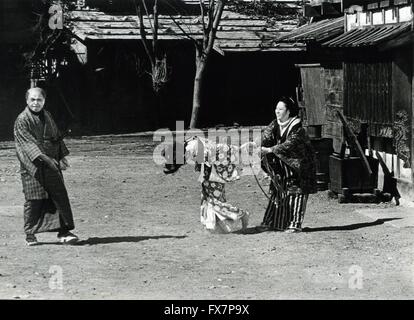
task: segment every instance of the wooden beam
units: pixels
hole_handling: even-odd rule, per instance
[[[364,151],[358,141],[358,140],[350,128],[346,120],[344,115],[338,110],[337,111],[338,116],[342,123],[345,131],[348,138],[348,142],[353,146],[358,153],[360,157],[364,167],[368,175],[371,177],[373,172],[372,171],[370,167],[369,163],[365,155]]]
[[[411,181],[414,185],[414,59],[412,58],[411,61],[411,67],[412,71],[411,78],[412,76],[411,87],[411,103],[412,107],[411,114]],[[414,54],[414,43],[411,47],[411,58]]]
[[[77,56],[77,58],[81,64],[85,65],[87,62],[87,46],[83,43],[75,38],[74,38],[71,44],[71,48],[73,49]]]
[[[385,1],[380,1],[380,5],[379,3],[380,8],[382,8],[389,7],[390,5],[390,1],[388,0],[383,0]]]
[[[394,0],[394,5],[407,4],[408,2],[408,0]]]
[[[294,64],[295,67],[299,68],[314,67],[319,67],[322,65],[319,63],[316,63],[312,64]]]
[[[413,59],[414,51],[414,42],[411,46],[411,100],[411,106],[412,104],[411,113],[411,181],[413,185],[414,183],[414,57]],[[413,32],[414,30],[414,17],[412,17],[411,22],[411,32]],[[412,1],[411,6],[411,11],[413,15],[414,9],[414,1]]]
[[[353,14],[357,12],[361,12],[363,11],[363,7],[358,5],[353,5],[351,6],[349,8],[345,9],[344,8],[344,12],[349,14]]]
[[[255,47],[249,47],[237,48],[231,47],[233,48],[223,48],[221,49],[225,52],[301,52],[306,51],[306,49],[302,47],[265,47],[261,48]]]

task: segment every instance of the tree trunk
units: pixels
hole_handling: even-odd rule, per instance
[[[199,51],[196,49],[196,72],[194,81],[193,100],[192,112],[191,116],[190,125],[190,129],[197,128],[199,124],[199,113],[201,105],[201,101],[202,85],[204,78],[204,74],[206,63],[207,61],[199,55]]]
[[[193,104],[192,114],[190,124],[190,128],[196,128],[199,124],[199,113],[201,106],[202,89],[203,89],[202,85],[205,75],[204,75],[206,66],[215,41],[216,34],[222,15],[225,4],[227,0],[218,0],[216,6],[213,1],[208,13],[209,19],[208,25],[205,29],[203,24],[204,31],[202,44],[196,44],[196,73],[194,81]]]

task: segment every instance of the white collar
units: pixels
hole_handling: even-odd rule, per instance
[[[287,129],[287,135],[289,134],[292,127],[299,123],[300,123],[300,118],[296,116],[283,123],[279,123],[279,121],[278,121],[280,128],[280,133],[282,137],[284,133]]]
[[[284,122],[279,121],[281,120],[277,120],[278,124],[281,128],[286,127],[292,119],[295,119],[293,118],[289,118]]]

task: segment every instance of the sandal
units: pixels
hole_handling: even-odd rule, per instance
[[[298,233],[302,231],[302,229],[301,228],[297,228],[291,227],[287,229],[283,232],[288,233]]]

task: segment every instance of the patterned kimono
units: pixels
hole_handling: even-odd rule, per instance
[[[262,163],[262,167],[272,178],[272,182],[270,186],[271,199],[266,210],[262,224],[276,230],[284,230],[288,228],[294,228],[301,229],[303,221],[309,194],[316,193],[316,156],[308,137],[298,118],[293,118],[282,133],[276,119],[265,129],[262,135],[262,146],[271,148],[273,152],[263,157]]]
[[[248,212],[237,207],[233,206],[226,202],[225,189],[225,183],[234,181],[240,178],[236,165],[239,159],[239,150],[237,147],[225,144],[212,144],[209,140],[197,138],[186,145],[186,158],[197,159],[198,143],[203,144],[204,156],[204,161],[201,165],[199,181],[202,186],[200,216],[201,222],[207,230],[218,233],[227,233],[237,231],[247,227],[249,214]]]
[[[49,231],[66,231],[74,229],[73,217],[70,204],[64,182],[62,172],[56,172],[51,169],[37,157],[43,153],[59,162],[64,157],[69,154],[69,152],[59,134],[58,129],[50,113],[44,110],[37,114],[31,112],[28,107],[17,117],[14,126],[14,133],[16,150],[17,156],[20,162],[20,169],[24,195],[26,201],[24,205],[24,229],[26,234],[32,234]]]

